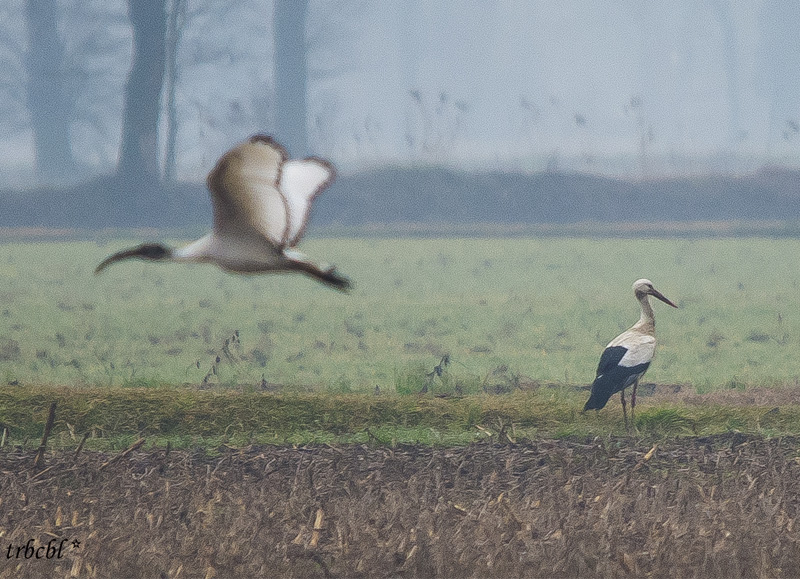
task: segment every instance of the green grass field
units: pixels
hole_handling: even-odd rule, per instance
[[[130,263],[118,264],[96,278],[92,269],[105,255],[135,241],[6,242],[0,246],[0,378],[7,396],[0,404],[7,411],[45,385],[63,394],[73,388],[103,400],[123,387],[140,393],[163,388],[179,397],[202,389],[259,399],[262,375],[269,389],[284,397],[317,393],[372,395],[377,385],[383,397],[416,393],[429,381],[427,375],[446,353],[451,361],[443,376],[430,382],[431,392],[482,396],[482,392],[524,391],[514,400],[527,406],[544,399],[570,424],[587,394],[570,387],[591,383],[603,345],[638,319],[638,307],[630,291],[633,280],[645,276],[681,307],[677,311],[656,302],[659,348],[645,380],[695,393],[795,386],[800,375],[800,240],[757,238],[683,239],[491,238],[446,237],[433,239],[311,238],[302,247],[310,256],[336,264],[357,286],[346,296],[298,276],[235,277],[213,267]],[[470,430],[483,421],[483,401],[478,419],[454,421]],[[591,431],[594,423],[586,421],[563,431]],[[252,423],[240,428],[225,424],[243,436],[254,431]],[[618,420],[617,402],[601,415]],[[537,419],[518,419],[536,431]],[[560,426],[548,423],[547,432],[558,435]],[[715,428],[734,428],[726,417]],[[270,436],[284,430],[273,424]],[[647,401],[639,418],[646,421]],[[692,429],[676,418],[686,432]]]
[[[689,384],[703,392],[733,384],[764,385],[797,381],[800,371],[797,354],[800,337],[800,241],[759,239],[686,240],[582,239],[311,239],[305,251],[335,264],[357,284],[352,295],[343,295],[298,276],[243,277],[226,274],[213,267],[125,263],[95,277],[91,270],[104,255],[130,242],[114,242],[102,247],[90,242],[0,244],[0,371],[6,382],[96,385],[200,384],[218,355],[222,357],[214,383],[257,385],[263,373],[267,381],[300,390],[371,391],[376,385],[391,392],[410,373],[430,371],[444,353],[452,355],[449,373],[469,391],[499,368],[537,381],[582,384],[590,383],[603,345],[639,317],[630,287],[635,278],[647,277],[681,307],[678,311],[655,303],[660,349],[647,377],[653,382]],[[230,358],[221,350],[238,329],[239,343],[229,344]]]

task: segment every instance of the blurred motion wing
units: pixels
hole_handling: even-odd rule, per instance
[[[211,194],[213,210],[213,226],[215,233],[220,236],[259,234],[276,246],[282,247],[286,243],[288,227],[289,207],[279,188],[281,168],[287,156],[285,150],[270,137],[258,135],[224,154],[206,180]]]
[[[332,182],[335,176],[335,171],[332,165],[324,160],[312,157],[307,159],[287,161],[283,164],[280,176],[280,190],[283,194],[288,208],[288,224],[286,238],[286,245],[293,247],[298,243],[304,232],[307,223],[312,202],[317,195]]]

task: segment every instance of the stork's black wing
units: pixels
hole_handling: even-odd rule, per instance
[[[596,377],[592,385],[590,397],[583,410],[603,408],[611,396],[632,384],[645,373],[651,362],[644,363],[633,366],[622,366],[618,364],[629,350],[623,346],[613,346],[605,349],[599,363]]]
[[[628,348],[621,346],[612,346],[605,349],[602,354],[597,368],[596,377],[598,377],[612,370],[616,367],[628,351]]]

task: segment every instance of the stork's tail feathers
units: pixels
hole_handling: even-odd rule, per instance
[[[583,411],[592,410],[599,410],[605,407],[610,398],[618,389],[618,384],[607,374],[601,374],[595,378],[591,388],[590,396],[585,405]]]
[[[611,396],[604,393],[592,392],[583,409],[583,413],[589,410],[598,410],[604,408],[608,401]]]

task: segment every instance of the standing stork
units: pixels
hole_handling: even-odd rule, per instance
[[[679,307],[654,288],[652,282],[646,279],[639,279],[633,285],[634,294],[641,306],[641,314],[638,322],[610,342],[606,347],[601,356],[589,398],[584,407],[584,411],[592,409],[601,410],[613,394],[620,392],[626,430],[628,426],[624,389],[632,384],[631,407],[633,417],[638,383],[647,370],[654,355],[656,346],[654,313],[647,296],[652,296],[673,307]]]
[[[207,177],[207,184],[211,194],[213,214],[213,227],[211,233],[183,247],[175,249],[156,243],[147,243],[112,254],[96,267],[96,274],[117,261],[133,258],[156,261],[195,262],[211,262],[228,271],[237,273],[300,272],[341,291],[351,289],[350,281],[336,272],[335,267],[319,267],[295,248],[304,232],[313,200],[334,179],[335,171],[330,162],[314,157],[298,160],[287,160],[286,150],[269,136],[257,135],[224,154]]]

